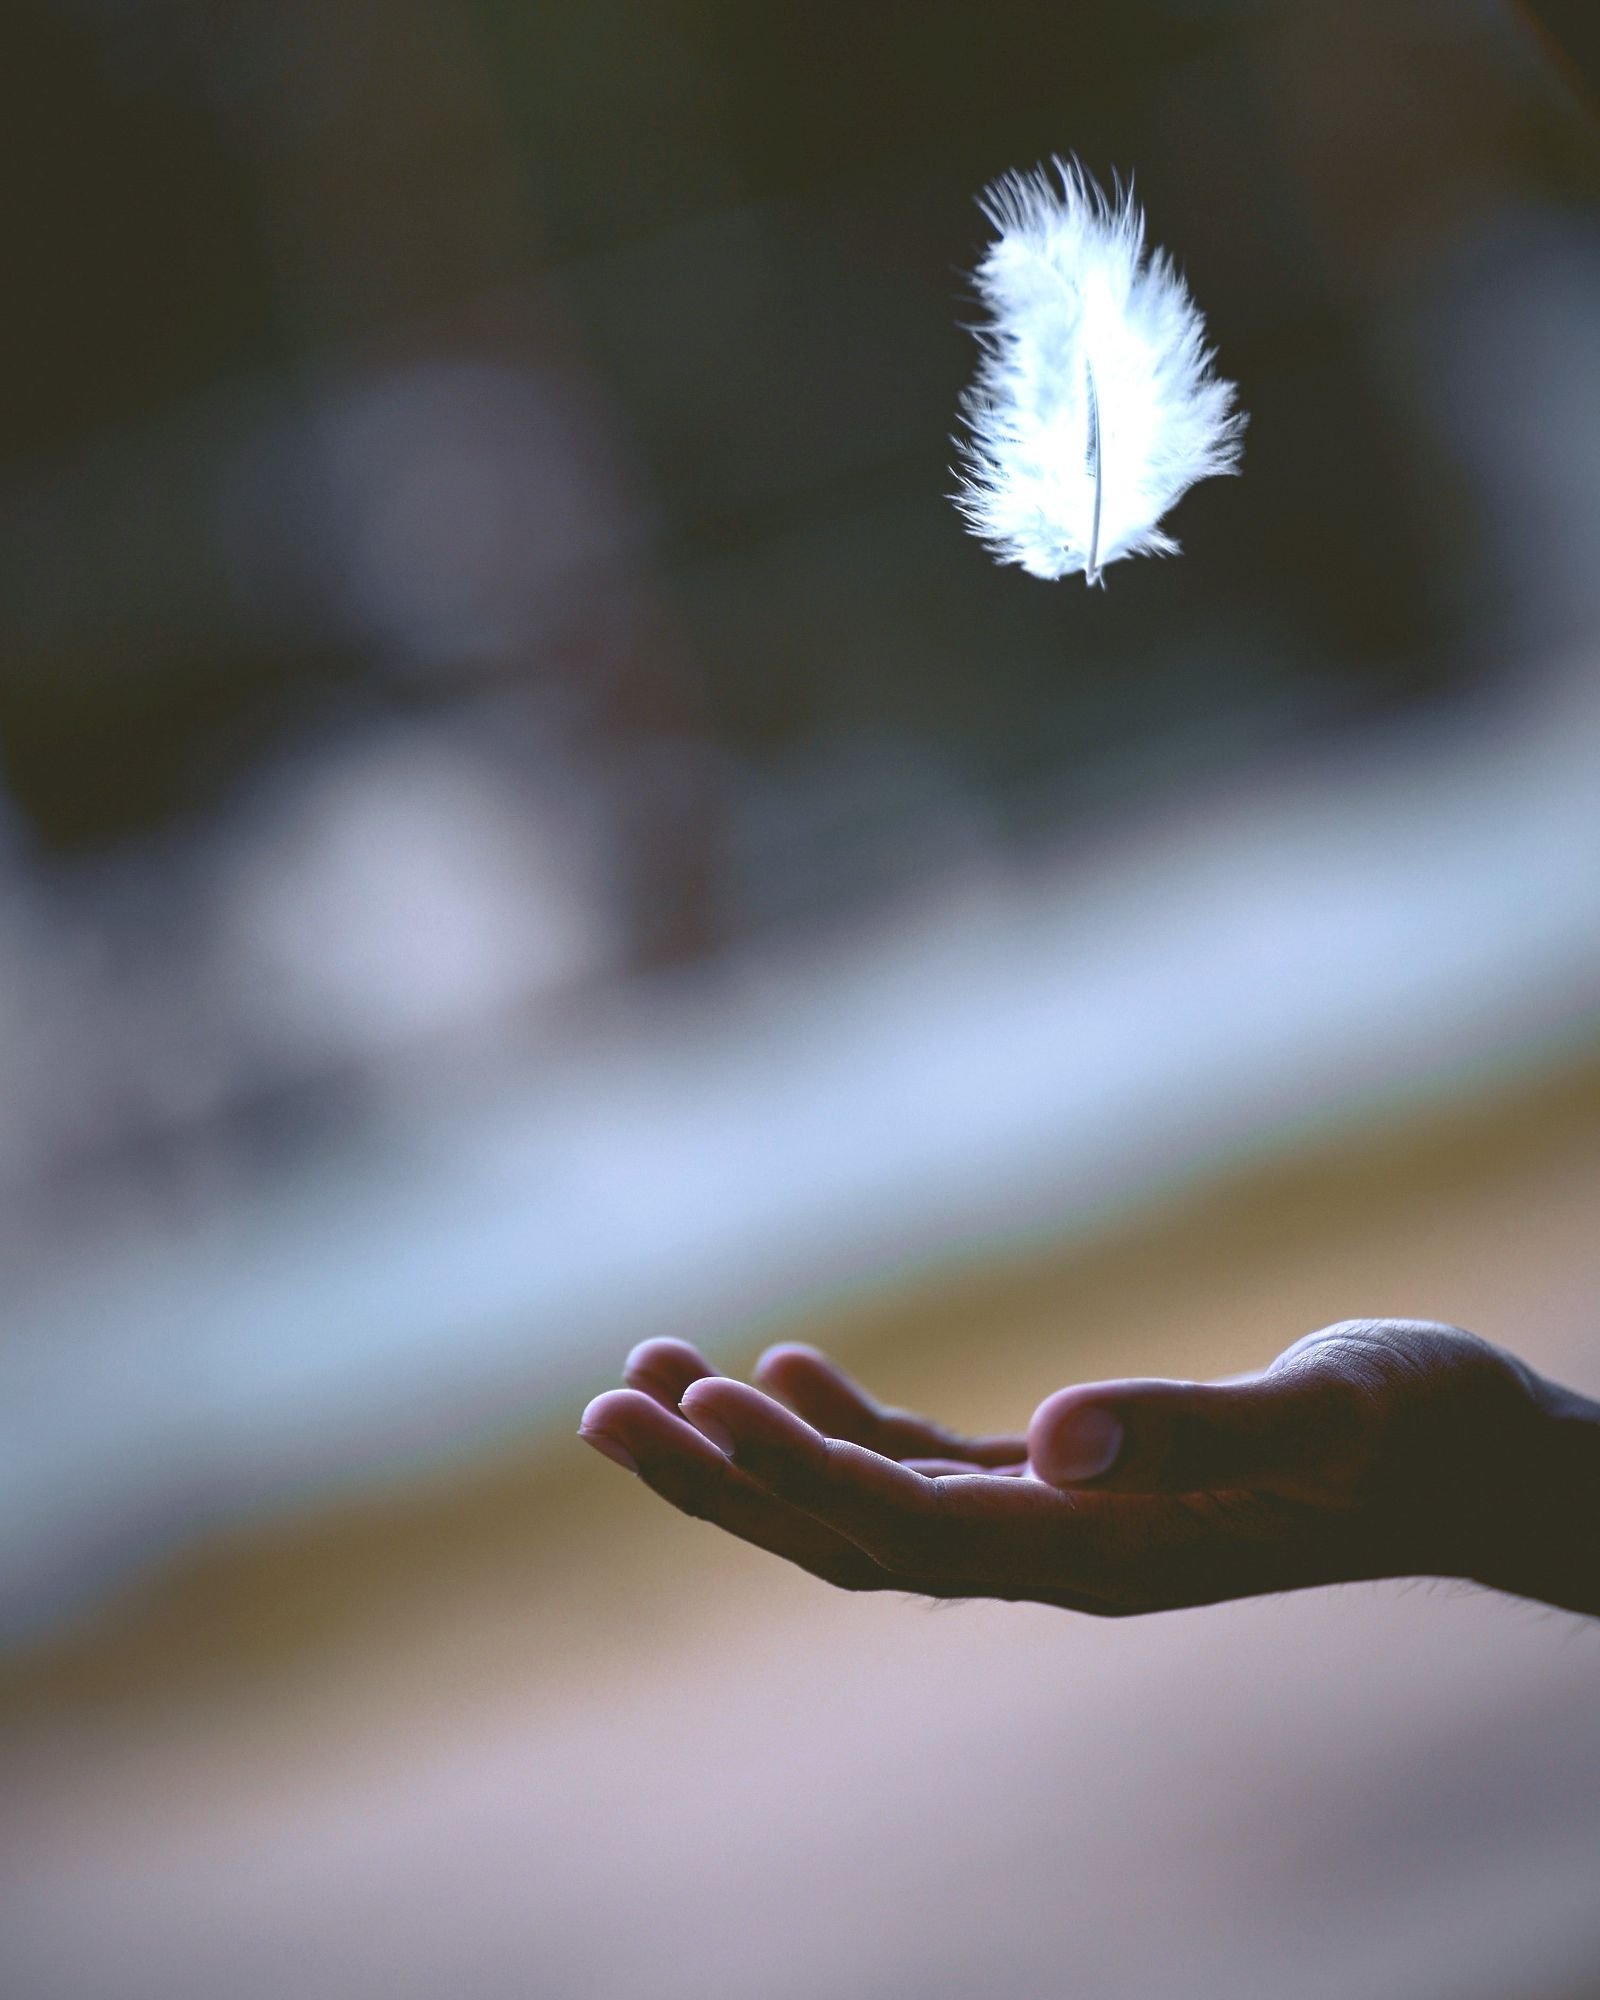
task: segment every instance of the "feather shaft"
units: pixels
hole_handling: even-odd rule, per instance
[[[1092,586],[1099,582],[1104,587],[1098,560],[1103,497],[1103,470],[1098,399],[1092,366],[1086,366],[1086,392],[1088,408],[1088,454],[1089,468],[1094,481],[1093,513],[1089,549],[1085,567],[1086,584]]]

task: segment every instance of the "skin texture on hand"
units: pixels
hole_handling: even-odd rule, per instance
[[[971,1439],[875,1401],[816,1349],[785,1344],[762,1355],[753,1386],[716,1374],[694,1348],[676,1340],[649,1340],[627,1357],[624,1388],[598,1396],[585,1411],[580,1435],[674,1505],[845,1589],[1034,1601],[1101,1615],[1128,1615],[1327,1583],[1388,1576],[1458,1576],[1600,1615],[1600,1408],[1545,1382],[1517,1359],[1458,1329],[1429,1322],[1349,1321],[1301,1339],[1260,1374],[1216,1384],[1131,1379],[1062,1389],[1041,1403],[1025,1433]]]

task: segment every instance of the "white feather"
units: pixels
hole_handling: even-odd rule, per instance
[[[977,330],[983,350],[977,375],[961,406],[970,437],[962,443],[965,471],[956,500],[968,524],[998,557],[1045,579],[1083,571],[1093,584],[1106,564],[1128,555],[1174,553],[1179,545],[1160,529],[1160,520],[1187,489],[1202,477],[1236,471],[1246,418],[1235,410],[1235,387],[1213,375],[1203,320],[1171,260],[1160,250],[1146,251],[1144,216],[1120,185],[1113,200],[1076,164],[1055,160],[1060,194],[1046,170],[1008,174],[986,191],[980,203],[998,232],[975,276],[990,322]]]

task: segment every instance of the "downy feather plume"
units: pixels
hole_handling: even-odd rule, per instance
[[[1178,546],[1158,524],[1190,485],[1209,475],[1236,472],[1246,418],[1235,410],[1235,386],[1215,376],[1202,318],[1167,254],[1146,248],[1144,216],[1120,183],[1111,198],[1077,164],[1054,160],[1060,193],[1046,170],[1005,175],[979,201],[997,233],[975,276],[990,321],[977,329],[982,351],[976,379],[962,399],[964,472],[956,501],[969,526],[997,556],[1047,580],[1082,571],[1088,583],[1102,583],[1104,566],[1127,555],[1175,553]]]

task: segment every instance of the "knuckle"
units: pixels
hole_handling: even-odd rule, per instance
[[[1437,1379],[1441,1371],[1503,1362],[1497,1350],[1461,1328],[1444,1323],[1419,1320],[1364,1318],[1337,1322],[1297,1341],[1274,1363],[1274,1371],[1332,1373],[1378,1397]]]
[[[1435,1322],[1400,1320],[1358,1320],[1339,1323],[1310,1338],[1315,1347],[1300,1343],[1283,1358],[1287,1363],[1306,1349],[1303,1367],[1315,1367],[1320,1403],[1332,1428],[1374,1427],[1408,1434],[1428,1422],[1448,1399],[1455,1423],[1475,1415],[1498,1416],[1526,1393],[1525,1372],[1513,1358],[1461,1328]]]
[[[1395,1373],[1395,1354],[1381,1322],[1354,1320],[1334,1324],[1302,1338],[1277,1359],[1270,1372],[1331,1391],[1339,1388],[1373,1403],[1381,1398]]]

